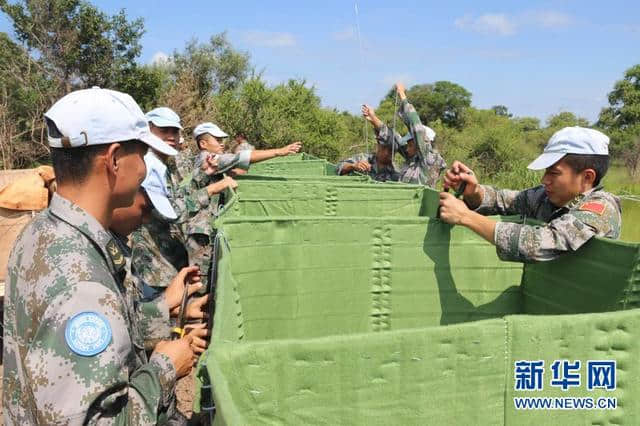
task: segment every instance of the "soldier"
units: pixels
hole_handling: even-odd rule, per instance
[[[193,186],[200,187],[206,185],[207,188],[216,183],[231,178],[224,176],[224,173],[236,169],[248,170],[250,164],[267,160],[277,157],[298,153],[301,147],[301,142],[295,142],[282,148],[263,150],[242,150],[235,154],[225,154],[223,139],[229,136],[213,123],[207,122],[196,126],[193,133],[197,145],[201,152],[196,161],[196,170],[193,176]],[[210,224],[211,217],[217,213],[219,199],[212,200],[208,210],[190,211],[190,217],[187,224],[187,250],[191,259],[200,266],[203,274],[207,275],[211,256],[211,240],[212,232]],[[234,188],[237,184],[230,187]]]
[[[214,180],[216,176],[220,175],[234,168],[238,168],[248,170],[250,164],[267,160],[281,156],[287,156],[293,154],[298,153],[301,147],[301,142],[295,142],[282,148],[263,150],[241,150],[233,154],[224,154],[224,139],[229,136],[215,124],[210,122],[206,122],[198,125],[194,130],[193,135],[200,152],[196,161],[196,168],[206,170],[208,176],[212,176]],[[198,184],[203,184],[201,180]]]
[[[478,184],[476,177],[468,167],[456,160],[445,176],[445,188],[459,188],[462,182],[466,183],[463,201],[446,192],[440,194],[440,217],[448,223],[466,226],[496,246],[498,255],[503,260],[527,262],[544,261],[554,259],[564,253],[575,251],[594,236],[618,239],[621,227],[621,208],[618,198],[604,191],[600,183],[607,171],[609,162],[608,149],[609,137],[596,130],[579,127],[567,127],[553,134],[541,155],[527,167],[534,170],[546,169],[540,186],[522,191],[498,190],[488,186]],[[546,222],[544,226],[539,226],[495,221],[483,215],[509,215],[516,214]]]
[[[132,269],[137,277],[148,284],[157,292],[162,292],[179,270],[195,262],[190,260],[187,250],[186,224],[190,215],[194,215],[202,209],[208,209],[210,197],[214,197],[228,187],[236,184],[232,179],[226,179],[201,188],[190,185],[193,173],[193,158],[180,161],[185,164],[180,171],[176,161],[167,156],[154,152],[149,152],[159,160],[154,162],[164,177],[163,184],[167,191],[167,196],[171,203],[175,216],[167,217],[154,208],[150,222],[142,226],[131,235],[132,251]],[[179,116],[169,108],[162,107],[150,111],[146,116],[150,124],[151,132],[170,145],[178,144],[181,125]]]
[[[158,294],[148,285],[136,277],[131,270],[131,250],[127,245],[127,237],[144,223],[148,223],[151,218],[151,213],[154,208],[166,216],[175,216],[163,183],[163,176],[156,166],[157,158],[149,153],[145,157],[147,174],[131,206],[114,210],[111,228],[114,237],[125,257],[127,274],[124,281],[125,288],[129,291],[134,309],[138,315],[137,319],[145,345],[146,350],[152,350],[159,341],[171,338],[171,327],[169,317],[177,317],[183,296],[186,278],[190,281],[188,296],[203,287],[196,266],[183,268],[167,287],[164,293]],[[209,334],[203,327],[193,326],[189,331],[193,339],[192,347],[197,354],[202,353],[206,347],[205,337]],[[185,315],[187,319],[204,319],[202,308],[208,301],[208,295],[197,299],[188,305]]]
[[[399,113],[409,131],[403,138],[398,133],[384,125],[380,119],[376,117],[372,108],[366,105],[363,106],[363,113],[367,119],[374,126],[379,144],[391,146],[404,158],[405,162],[400,171],[399,181],[409,183],[424,185],[434,188],[441,174],[446,167],[446,163],[440,154],[433,146],[436,134],[432,129],[422,124],[416,110],[407,100],[405,89],[401,83],[396,83],[396,90],[401,102]]]
[[[357,172],[368,175],[374,180],[383,182],[388,181],[398,181],[400,175],[396,170],[391,160],[391,150],[388,145],[377,144],[376,152],[369,154],[361,153],[344,160],[338,163],[338,174],[341,175],[349,174],[353,172]]]
[[[248,150],[250,151],[255,149],[255,146],[249,143],[246,137],[243,133],[238,133],[236,135],[231,143],[227,148],[227,152],[234,154],[238,153],[241,151]]]
[[[99,423],[155,424],[163,421],[173,413],[166,413],[176,378],[188,374],[193,364],[192,338],[188,336],[174,342],[159,342],[151,356],[147,358],[122,282],[125,259],[109,232],[113,209],[130,205],[145,175],[144,154],[149,146],[167,155],[174,154],[174,150],[152,135],[141,110],[129,95],[105,89],[93,88],[70,93],[55,103],[45,115],[52,160],[58,187],[49,206],[26,227],[16,242],[9,261],[5,307],[3,397],[4,417],[7,424],[76,424]]]

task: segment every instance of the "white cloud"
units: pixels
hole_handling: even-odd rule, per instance
[[[153,65],[158,65],[163,64],[169,61],[169,57],[165,52],[159,51],[152,56],[150,63]]]
[[[497,34],[502,36],[506,36],[514,34],[516,30],[516,24],[510,17],[505,14],[500,14],[489,13],[474,17],[467,15],[461,18],[457,18],[454,22],[455,26],[460,29],[471,31],[483,34]]]
[[[571,16],[561,12],[549,10],[542,11],[528,11],[515,15],[509,15],[502,13],[487,13],[477,16],[468,15],[455,19],[454,24],[458,29],[474,32],[486,35],[493,34],[501,36],[509,36],[513,35],[520,29],[528,27],[547,29],[561,29],[569,27],[575,23],[575,19]]]
[[[336,41],[347,41],[356,40],[357,36],[355,28],[353,26],[349,26],[340,31],[333,32],[331,35],[332,39]]]
[[[565,28],[573,24],[574,20],[571,16],[560,12],[554,11],[540,11],[536,12],[532,12],[529,16],[525,17],[525,21],[529,19],[535,24],[544,28]]]
[[[257,46],[274,48],[285,47],[291,47],[297,44],[296,38],[293,34],[285,32],[272,32],[252,30],[244,33],[243,38],[248,43]]]

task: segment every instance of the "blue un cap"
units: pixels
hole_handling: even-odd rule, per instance
[[[167,107],[158,107],[148,112],[145,116],[148,122],[152,123],[158,127],[170,127],[177,128],[182,130],[182,127],[180,123],[180,116],[171,109]]]
[[[166,174],[167,166],[150,150],[144,157],[147,170],[146,176],[141,186],[145,191],[152,203],[154,207],[160,214],[168,219],[176,219],[177,215],[169,200],[169,194],[166,181]]]

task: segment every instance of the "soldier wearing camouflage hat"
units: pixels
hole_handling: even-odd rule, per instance
[[[166,410],[173,395],[176,378],[188,374],[193,365],[192,337],[159,343],[148,359],[134,320],[135,316],[126,302],[128,295],[123,285],[124,256],[109,232],[114,208],[130,206],[145,175],[144,155],[149,147],[168,155],[175,154],[174,150],[152,135],[140,108],[130,96],[116,91],[93,88],[70,93],[55,103],[45,115],[52,161],[59,187],[49,207],[35,218],[17,239],[9,260],[5,300],[3,400],[5,424],[78,424],[97,423],[156,424],[169,416]]]
[[[479,184],[473,172],[465,165],[456,160],[445,176],[445,189],[458,188],[465,182],[463,202],[447,192],[440,193],[440,218],[448,223],[466,226],[496,246],[498,255],[502,260],[529,262],[552,260],[565,253],[575,251],[594,236],[618,239],[621,228],[621,208],[618,198],[603,190],[601,180],[606,174],[609,163],[608,146],[609,138],[599,131],[580,127],[566,127],[555,133],[550,139],[542,154],[527,167],[534,170],[546,169],[540,186],[522,191],[502,190]],[[517,215],[546,222],[543,226],[494,221],[484,215]]]

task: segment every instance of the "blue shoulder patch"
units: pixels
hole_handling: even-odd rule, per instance
[[[72,351],[79,355],[86,356],[94,356],[105,350],[112,338],[112,331],[108,320],[100,314],[90,311],[85,311],[77,314],[68,320],[65,331],[65,339],[67,344]]]

